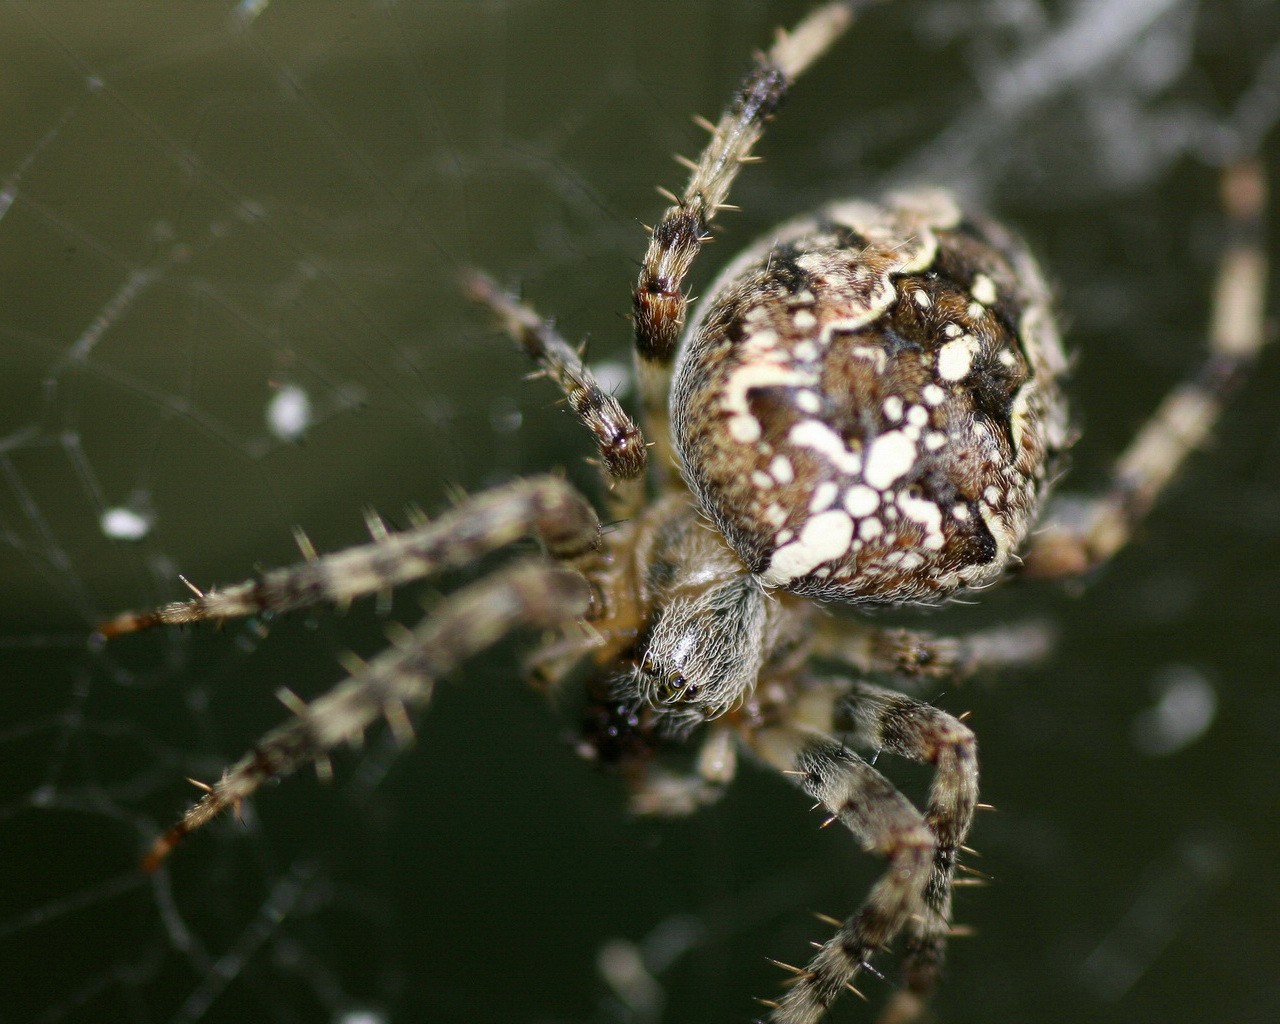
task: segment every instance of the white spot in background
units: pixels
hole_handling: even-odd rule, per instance
[[[313,423],[313,409],[310,397],[306,390],[296,385],[288,384],[278,388],[268,404],[266,414],[267,425],[272,434],[281,440],[290,442],[299,440]]]
[[[878,490],[883,490],[907,473],[915,463],[917,451],[915,443],[901,431],[890,431],[877,436],[869,447],[864,477],[867,483]]]
[[[232,20],[242,27],[251,23],[263,13],[269,4],[271,0],[240,0],[233,11]]]
[[[1138,713],[1132,722],[1132,740],[1137,749],[1151,757],[1168,756],[1186,747],[1201,737],[1213,723],[1217,709],[1216,692],[1204,675],[1191,667],[1178,665],[1164,669],[1155,682],[1156,700],[1154,705]]]
[[[860,523],[859,530],[859,535],[863,541],[869,542],[873,540],[884,532],[883,524],[877,519],[873,518],[866,518]]]
[[[802,528],[799,538],[775,551],[761,579],[768,585],[781,585],[813,571],[821,563],[842,557],[849,551],[853,537],[853,521],[845,512],[832,510],[813,517]]]
[[[523,421],[523,414],[519,405],[512,399],[508,397],[499,397],[491,402],[489,406],[489,423],[495,433],[515,433],[521,428]]]
[[[928,384],[922,390],[922,396],[927,404],[934,406],[940,405],[945,399],[945,393],[943,389],[934,384]]]
[[[387,1024],[388,1020],[385,1014],[367,1009],[351,1009],[341,1012],[335,1019],[335,1024]]]
[[[633,942],[623,939],[613,939],[603,944],[597,954],[596,965],[600,976],[619,1000],[640,1020],[657,1019],[665,1000],[663,989],[646,965],[642,950]]]
[[[130,508],[121,506],[105,509],[100,518],[100,527],[104,535],[112,539],[131,541],[139,541],[148,535],[154,523],[153,517]]]
[[[883,411],[886,418],[893,422],[897,422],[902,418],[904,405],[902,399],[894,394],[884,400],[883,405]]]
[[[610,360],[596,363],[589,368],[603,391],[616,397],[624,397],[631,391],[632,383],[632,378],[629,366],[625,362],[617,360]]]

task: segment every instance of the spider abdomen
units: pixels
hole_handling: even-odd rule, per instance
[[[996,578],[1031,527],[1046,488],[1052,456],[1067,445],[1066,414],[1056,381],[1066,367],[1041,275],[1021,244],[994,225],[965,218],[948,195],[930,192],[894,198],[883,206],[845,202],[783,227],[727,267],[698,311],[681,347],[670,401],[676,449],[699,503],[747,565],[767,585],[826,600],[890,602],[931,600]]]

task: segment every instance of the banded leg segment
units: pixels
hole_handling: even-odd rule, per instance
[[[960,850],[970,830],[978,800],[978,770],[976,738],[969,728],[953,716],[930,705],[877,686],[858,683],[846,689],[834,712],[837,733],[847,731],[856,743],[936,767],[924,819],[936,842],[930,876],[923,894],[923,907],[911,915],[903,966],[904,987],[916,1003],[924,1001],[939,981],[952,918],[951,901],[954,874]]]
[[[929,705],[881,687],[839,679],[808,681],[802,698],[790,707],[797,724],[787,728],[764,730],[752,745],[849,828],[865,848],[886,857],[890,866],[860,910],[842,924],[835,935],[824,944],[771,1015],[774,1024],[816,1024],[843,987],[850,985],[863,963],[905,929],[908,935],[903,968],[906,991],[899,995],[895,1019],[906,1020],[917,1013],[938,980],[951,924],[951,895],[958,854],[972,824],[978,796],[977,749],[972,731],[956,718]],[[845,737],[846,743],[932,765],[937,769],[923,816],[891,783],[841,743],[826,738],[831,733]]]
[[[359,597],[388,590],[451,568],[464,566],[492,551],[530,535],[537,537],[554,558],[570,559],[586,555],[600,545],[599,521],[591,504],[566,482],[550,475],[519,480],[472,497],[435,520],[403,532],[379,534],[373,542],[267,572],[260,578],[149,611],[126,613],[100,625],[97,633],[105,638],[152,627],[236,618],[268,612],[281,613],[325,603],[345,605]]]
[[[1210,328],[1209,356],[1194,377],[1173,390],[1119,458],[1108,491],[1098,498],[1082,501],[1065,498],[1050,509],[1048,520],[1025,555],[1025,572],[1032,577],[1059,578],[1082,574],[1108,560],[1127,543],[1136,527],[1153,506],[1188,456],[1205,442],[1229,399],[1267,340],[1265,316],[1267,281],[1265,238],[1266,183],[1260,165],[1250,162],[1228,168],[1223,178],[1223,204],[1228,220],[1229,237],[1220,264]]]
[[[571,409],[594,437],[602,476],[613,511],[617,518],[631,518],[641,509],[645,498],[646,442],[640,429],[627,414],[614,396],[604,391],[581,357],[557,331],[531,308],[505,292],[489,277],[479,271],[470,273],[463,279],[467,296],[491,310],[503,329],[537,365],[541,373],[557,384]]]
[[[634,339],[638,382],[643,405],[645,427],[655,445],[664,473],[674,474],[667,410],[668,385],[680,332],[685,322],[688,300],[681,286],[704,241],[713,218],[725,207],[729,191],[742,165],[752,160],[751,151],[793,81],[818,59],[851,24],[855,9],[867,6],[870,0],[847,0],[817,7],[789,33],[781,33],[767,53],[760,55],[716,124],[702,122],[712,136],[697,162],[682,160],[692,173],[681,196],[665,193],[672,203],[653,230],[633,294]]]
[[[145,870],[155,869],[182,838],[253,795],[265,782],[285,776],[308,763],[326,766],[329,753],[342,744],[358,742],[371,724],[382,717],[407,737],[410,730],[407,709],[423,707],[430,699],[434,681],[519,626],[554,628],[586,616],[592,599],[588,580],[573,570],[537,560],[514,564],[444,600],[416,629],[392,635],[393,645],[371,661],[357,665],[349,678],[309,704],[283,689],[280,696],[293,718],[262,737],[250,752],[224,772],[218,783],[202,787],[205,795],[156,841],[142,864]]]
[[[850,830],[864,848],[887,859],[888,867],[859,910],[841,924],[835,935],[821,945],[804,969],[794,968],[795,977],[784,997],[773,1005],[772,1024],[818,1024],[844,989],[851,988],[859,971],[868,965],[872,956],[893,941],[914,914],[922,913],[937,850],[934,836],[919,811],[885,777],[841,743],[807,729],[772,726],[752,738],[752,746],[769,763],[790,777],[796,784]]]
[[[814,643],[814,654],[844,662],[863,674],[891,675],[910,682],[939,681],[961,681],[980,671],[1034,665],[1051,653],[1056,634],[1048,623],[1034,621],[953,637],[909,629],[880,627],[830,617],[821,622]]]

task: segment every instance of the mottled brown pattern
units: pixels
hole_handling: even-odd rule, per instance
[[[783,228],[725,272],[699,311],[681,355],[671,401],[676,445],[701,507],[753,571],[767,575],[773,556],[812,519],[811,497],[823,482],[835,482],[838,496],[867,481],[868,452],[878,437],[903,430],[907,415],[920,419],[909,465],[888,486],[871,486],[880,495],[875,536],[853,537],[851,548],[777,584],[794,593],[829,600],[891,602],[935,600],[996,578],[1033,523],[1046,487],[1046,466],[1067,446],[1066,417],[1057,381],[1065,365],[1053,329],[1019,333],[1025,320],[1051,325],[1046,289],[1023,247],[1003,233],[966,220],[947,198],[933,194],[892,198],[884,208],[845,203]],[[793,430],[811,421],[825,425],[850,457],[795,442]],[[935,506],[942,540],[928,543],[931,523],[905,514],[893,494]],[[966,372],[954,373],[943,348],[962,342],[968,350]],[[789,479],[770,472],[780,455],[790,467]],[[979,289],[989,306],[975,298],[973,283],[986,277]]]
[[[1039,272],[1022,244],[995,224],[964,215],[944,193],[916,192],[875,205],[846,201],[777,229],[724,270],[686,333],[667,388],[686,306],[681,283],[714,215],[788,85],[840,35],[861,3],[822,5],[756,62],[718,123],[686,186],[654,230],[636,293],[636,358],[644,431],[595,382],[575,351],[534,311],[474,274],[468,288],[555,383],[596,443],[614,526],[602,533],[592,504],[556,476],[535,476],[474,496],[434,520],[397,533],[371,518],[371,543],[321,557],[303,540],[303,562],[194,599],[109,620],[103,638],[154,626],[226,619],[350,601],[465,565],[529,536],[545,554],[502,568],[440,601],[415,628],[394,631],[391,645],[310,704],[282,690],[289,718],[226,772],[152,848],[145,865],[155,870],[178,841],[273,780],[309,763],[327,773],[329,753],[383,719],[407,743],[410,709],[427,705],[439,678],[520,626],[544,631],[527,664],[531,685],[553,692],[582,687],[581,754],[620,770],[639,813],[686,814],[714,800],[733,779],[740,753],[783,773],[887,866],[861,904],[801,967],[779,963],[792,976],[784,997],[764,1001],[773,1024],[818,1024],[834,1001],[901,937],[902,987],[889,1001],[885,1021],[916,1021],[943,968],[954,882],[979,796],[976,737],[958,718],[890,688],[960,678],[980,668],[1027,665],[1047,652],[1051,631],[1034,622],[955,639],[834,617],[809,597],[853,605],[929,601],[995,581],[1025,554],[1031,574],[1054,577],[1083,572],[1116,553],[1188,454],[1208,435],[1228,392],[1264,344],[1263,176],[1249,163],[1227,173],[1225,207],[1234,229],[1222,265],[1206,365],[1171,394],[1123,455],[1103,496],[1051,508],[1042,533],[1029,533],[1071,434],[1058,385],[1067,368]],[[898,755],[933,767],[933,784],[922,810],[856,750]],[[668,768],[667,749],[697,738],[691,771]],[[648,443],[659,473],[643,474]]]

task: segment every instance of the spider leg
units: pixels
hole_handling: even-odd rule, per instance
[[[604,391],[581,357],[555,329],[529,306],[513,298],[482,272],[472,271],[464,279],[464,288],[469,297],[489,309],[505,331],[538,366],[541,372],[559,386],[569,406],[594,437],[599,458],[599,465],[614,517],[618,519],[632,518],[642,507],[645,497],[646,442],[641,430],[627,414],[614,396]]]
[[[729,727],[712,727],[708,731],[698,752],[694,769],[684,773],[676,773],[647,763],[643,772],[629,780],[632,790],[630,808],[634,813],[667,817],[686,816],[718,800],[736,775],[737,765],[736,735]]]
[[[450,568],[461,567],[496,549],[534,534],[554,558],[571,559],[585,555],[599,545],[599,523],[593,507],[567,482],[549,475],[519,480],[472,497],[435,520],[399,533],[380,533],[373,542],[270,571],[257,579],[143,612],[127,612],[98,626],[98,635],[105,638],[156,626],[228,619],[263,613],[280,613],[323,603],[346,605],[359,596],[385,591]]]
[[[1114,470],[1109,490],[1099,497],[1082,501],[1066,498],[1055,505],[1025,556],[1025,572],[1034,577],[1055,578],[1079,575],[1107,561],[1125,545],[1189,454],[1201,446],[1215,425],[1230,394],[1235,390],[1267,340],[1265,317],[1267,266],[1264,245],[1265,180],[1260,165],[1250,162],[1229,166],[1223,177],[1223,203],[1230,231],[1220,264],[1209,334],[1209,356],[1194,376],[1173,390],[1122,454]]]
[[[329,753],[344,743],[356,743],[377,719],[383,718],[407,735],[410,729],[406,709],[424,707],[431,697],[434,681],[518,627],[552,628],[586,616],[591,603],[591,588],[585,577],[571,569],[535,559],[510,565],[446,598],[413,630],[392,637],[393,645],[370,661],[358,665],[350,676],[324,695],[307,704],[284,689],[279,695],[293,717],[261,738],[250,752],[225,771],[219,781],[210,785],[198,784],[205,795],[156,841],[142,864],[146,871],[155,869],[182,838],[252,796],[266,782],[289,774],[307,763],[324,764]]]
[[[961,681],[980,671],[1033,665],[1047,657],[1052,651],[1055,633],[1050,624],[1040,621],[1030,621],[959,636],[942,636],[911,629],[879,627],[832,617],[820,620],[813,642],[813,654],[847,663],[863,675],[890,675],[910,682],[941,681]]]
[[[692,173],[681,196],[665,193],[672,202],[653,229],[633,295],[634,347],[645,429],[654,441],[664,473],[675,474],[668,422],[668,388],[679,335],[685,321],[688,299],[681,286],[708,233],[712,220],[725,205],[731,185],[763,133],[765,122],[771,117],[794,80],[819,58],[850,25],[856,10],[868,5],[868,0],[847,0],[817,7],[790,32],[780,32],[772,47],[758,57],[715,126],[705,122],[712,136],[697,162],[685,161]]]
[[[857,912],[844,921],[803,970],[796,969],[795,981],[772,1013],[772,1024],[816,1024],[874,954],[906,929],[908,933],[904,966],[906,990],[890,1009],[906,1020],[917,1013],[938,979],[950,928],[952,883],[957,857],[972,822],[978,795],[977,749],[972,731],[955,717],[914,699],[868,684],[818,680],[791,710],[797,724],[766,727],[748,739],[754,750],[790,778],[852,832],[865,848],[886,858],[890,866]],[[841,742],[830,737],[831,732],[847,734],[849,741],[936,766],[927,809],[922,815],[885,777]]]

